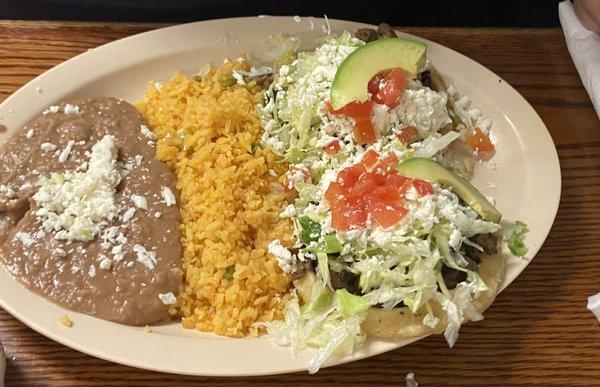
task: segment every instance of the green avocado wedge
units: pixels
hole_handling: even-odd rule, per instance
[[[417,41],[400,38],[384,38],[365,44],[353,52],[341,63],[336,72],[332,85],[330,100],[332,107],[336,110],[354,101],[365,102],[369,96],[367,88],[369,81],[378,73],[385,70],[396,68],[402,68],[412,76],[416,76],[425,64],[427,45]]]
[[[444,186],[449,187],[466,203],[485,220],[498,223],[502,216],[500,212],[471,184],[466,180],[431,159],[415,157],[406,160],[399,164],[397,170],[403,175],[410,178],[415,178],[438,183]]]

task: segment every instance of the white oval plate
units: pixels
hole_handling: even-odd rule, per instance
[[[176,26],[153,31],[130,37],[100,47],[69,60],[37,77],[0,104],[0,118],[10,131],[0,135],[0,142],[50,105],[65,99],[106,95],[120,97],[132,103],[143,96],[148,81],[167,81],[176,70],[191,75],[208,62],[219,64],[227,57],[233,58],[247,54],[261,58],[267,48],[268,37],[277,34],[317,33],[325,24],[324,19],[304,18],[298,24],[290,17],[256,17],[207,21]],[[177,322],[153,328],[153,333],[144,333],[142,328],[125,326],[67,311],[24,289],[4,271],[0,269],[0,306],[34,330],[58,342],[90,355],[131,366],[177,374],[239,376],[283,373],[304,370],[312,353],[305,351],[294,357],[289,348],[279,347],[267,338],[231,339],[184,329]],[[523,219],[531,230],[527,235],[528,258],[532,258],[542,245],[552,225],[560,198],[561,178],[557,154],[550,136],[542,121],[526,100],[504,81],[483,66],[452,50],[435,43],[410,36],[427,42],[429,56],[450,84],[454,84],[460,92],[468,94],[485,115],[494,119],[493,135],[497,142],[497,153],[494,159],[495,169],[489,164],[479,165],[476,171],[475,184],[496,200],[497,206],[508,220]],[[370,340],[360,352],[328,363],[332,365],[368,357],[406,345],[416,340],[389,342]],[[502,289],[512,282],[529,263],[530,259],[518,259],[505,253],[508,261],[508,270]],[[360,23],[330,20],[333,32],[368,26]],[[67,313],[74,322],[72,329],[58,324],[58,318]],[[498,187],[489,189],[491,181]]]

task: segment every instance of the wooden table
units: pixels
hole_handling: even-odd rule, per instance
[[[31,330],[0,309],[0,337],[8,356],[7,385],[127,385],[224,384],[304,384],[310,382],[325,384],[403,384],[406,373],[413,372],[421,385],[430,384],[600,384],[600,325],[586,308],[587,296],[600,292],[600,123],[569,56],[561,29],[462,29],[406,28],[405,31],[425,37],[461,52],[486,66],[509,82],[530,102],[546,124],[557,146],[563,175],[563,193],[557,219],[544,246],[523,274],[499,297],[482,322],[470,324],[461,329],[461,338],[451,351],[440,337],[430,337],[407,347],[358,362],[321,370],[317,375],[297,374],[238,379],[184,377],[139,370],[93,358],[56,343]],[[160,27],[155,24],[122,24],[0,21],[0,101],[37,75],[69,58],[96,46],[136,33]]]

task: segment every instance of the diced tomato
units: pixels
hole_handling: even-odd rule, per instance
[[[412,140],[416,138],[418,134],[418,130],[413,126],[405,126],[397,135],[397,139],[398,137],[399,141],[406,145],[410,144]]]
[[[355,185],[349,189],[346,196],[350,201],[355,202],[361,201],[370,194],[373,189],[378,186],[378,183],[382,183],[385,181],[383,179],[379,179],[375,174],[370,173],[362,175]]]
[[[406,88],[408,82],[406,71],[400,68],[395,68],[390,71],[376,74],[369,82],[367,86],[368,90],[371,95],[371,99],[377,103],[384,104],[392,108],[396,107]]]
[[[491,152],[495,150],[495,148],[488,136],[484,133],[477,127],[472,133],[467,136],[467,143],[471,149],[477,152]]]
[[[369,100],[363,102],[359,102],[355,101],[348,104],[344,106],[337,110],[333,110],[332,114],[337,115],[344,115],[355,119],[359,119],[363,118],[370,117],[372,113],[373,101]]]
[[[403,176],[398,173],[391,173],[386,176],[386,185],[388,185],[400,190],[403,193],[409,188],[407,187],[410,182],[410,180]]]
[[[399,100],[405,91],[407,83],[407,74],[402,68],[396,68],[386,73],[375,75],[369,82],[367,86],[368,90],[371,95],[371,99],[363,102],[354,101],[336,110],[335,111],[328,100],[325,104],[329,112],[334,115],[343,115],[354,119],[355,123],[354,133],[355,141],[360,144],[373,144],[377,139],[377,133],[372,123],[371,118],[374,103],[382,103],[392,108],[398,105]]]
[[[337,230],[344,230],[365,227],[369,215],[374,226],[387,228],[396,224],[405,216],[408,210],[402,206],[403,197],[410,186],[414,185],[421,195],[433,192],[433,187],[427,182],[409,179],[401,175],[394,168],[399,162],[398,158],[394,152],[388,152],[384,157],[371,148],[365,153],[360,162],[340,171],[336,180],[330,184],[324,196],[331,207],[332,221],[332,227]]]
[[[407,72],[400,68],[396,68],[384,75],[379,84],[379,89],[376,95],[376,99],[379,100],[391,108],[396,107],[406,88],[408,82],[407,79]]]
[[[408,210],[397,203],[387,202],[372,196],[367,199],[366,206],[367,212],[370,214],[371,220],[374,224],[384,228],[387,228],[396,224],[405,216]]]
[[[359,163],[346,168],[339,172],[337,180],[342,186],[347,187],[353,186],[358,180],[361,175],[367,171],[363,164]]]
[[[381,199],[386,202],[398,202],[401,200],[402,196],[401,192],[396,187],[390,186],[379,186],[374,188],[371,196]]]
[[[354,204],[354,205],[342,202],[337,207],[332,209],[332,219],[331,223],[333,228],[337,230],[348,230],[353,227],[356,228],[361,228],[365,226],[367,218],[367,213],[365,210],[364,205],[360,204]]]
[[[346,219],[348,223],[351,227],[360,228],[365,226],[367,219],[367,213],[364,208],[364,205],[354,205],[352,206],[346,206],[343,210],[343,215]]]
[[[377,138],[377,135],[371,121],[371,116],[374,102],[371,100],[363,102],[352,102],[335,111],[329,103],[328,108],[331,114],[338,115],[343,115],[354,119],[356,123],[354,130],[355,142],[362,144],[371,144],[375,142]]]
[[[373,188],[377,186],[382,186],[386,184],[387,177],[387,173],[382,173],[377,169],[371,173],[370,174],[370,175],[373,180],[375,185],[371,188]]]
[[[394,170],[394,168],[398,165],[399,161],[398,157],[396,155],[393,151],[390,151],[378,164],[376,170],[381,173],[386,173]]]
[[[432,184],[428,182],[418,179],[414,179],[412,183],[419,195],[423,196],[433,194],[434,192]]]
[[[336,182],[330,182],[329,186],[324,195],[331,208],[332,207],[336,206],[338,202],[342,200],[345,195],[347,191],[342,185]]]
[[[366,151],[361,160],[361,164],[364,165],[367,170],[372,170],[377,164],[380,156],[378,152],[372,149],[368,149],[370,150]]]
[[[360,144],[373,144],[377,139],[377,135],[374,128],[370,118],[356,121],[356,125],[354,129],[354,133],[355,141]]]
[[[311,174],[308,169],[294,166],[291,166],[286,174],[284,178],[284,191],[289,193],[295,190],[295,182],[306,181],[311,178]]]
[[[341,144],[340,140],[335,139],[330,142],[323,147],[324,151],[327,155],[331,156],[341,151]]]
[[[371,99],[380,104],[384,103],[382,101],[378,99],[378,95],[380,87],[380,84],[385,75],[384,73],[378,73],[370,80],[367,87],[369,92],[371,96]]]
[[[331,225],[333,229],[344,231],[342,230],[347,230],[349,227],[347,220],[342,214],[341,208],[339,206],[331,209]]]

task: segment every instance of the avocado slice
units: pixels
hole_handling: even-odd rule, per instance
[[[468,181],[434,161],[430,159],[417,157],[413,157],[406,160],[399,164],[397,168],[400,173],[410,178],[417,178],[431,182],[435,182],[449,187],[476,212],[485,220],[498,223],[503,215],[471,184]]]
[[[367,100],[369,96],[367,88],[368,82],[378,73],[384,70],[401,67],[413,76],[417,74],[425,64],[427,45],[417,41],[400,38],[384,38],[366,44],[353,52],[340,64],[333,80],[330,99],[331,104],[334,109],[338,109],[353,101],[363,102]]]

